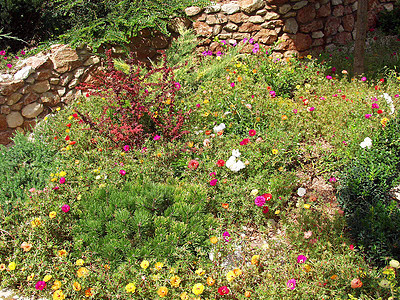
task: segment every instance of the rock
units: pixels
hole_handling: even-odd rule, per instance
[[[181,17],[176,17],[169,21],[168,25],[167,23],[167,28],[171,31],[175,33],[179,33],[182,27],[183,28],[187,29],[191,26],[192,22],[187,18]]]
[[[295,17],[297,14],[297,12],[296,11],[291,11],[289,12],[282,17],[287,18]]]
[[[280,16],[278,16],[280,15],[274,12],[269,12],[264,16],[264,20],[269,21],[267,20],[272,20],[279,19]]]
[[[13,78],[14,80],[15,81],[24,80],[28,78],[35,70],[30,66],[25,66],[16,73],[15,73]]]
[[[341,24],[338,29],[338,31],[339,33],[344,31],[344,28]]]
[[[6,120],[9,128],[15,128],[22,125],[24,121],[24,120],[20,113],[15,111],[14,111],[7,115]]]
[[[384,9],[387,11],[393,11],[394,8],[393,3],[385,3],[387,4],[383,4]]]
[[[295,47],[295,45],[293,39],[286,33],[284,33],[279,39],[281,42],[276,45],[275,49],[278,50],[296,50]]]
[[[96,56],[92,56],[88,58],[83,64],[84,66],[88,66],[98,64],[100,62],[100,58]]]
[[[345,31],[338,33],[334,38],[334,42],[338,43],[342,45],[344,45],[351,41],[352,40],[352,36],[350,32],[346,32]]]
[[[229,23],[224,26],[224,30],[229,31],[227,32],[232,32],[237,31],[239,27],[237,27],[239,26],[233,23]]]
[[[151,39],[151,46],[156,49],[163,49],[167,48],[170,42],[170,41],[167,36],[163,35],[157,35]]]
[[[215,25],[213,28],[213,36],[215,36],[219,34],[219,32],[220,34],[222,30],[222,26],[220,25]]]
[[[53,64],[49,57],[44,55],[42,56],[32,56],[25,60],[25,65],[30,66],[35,70],[38,70],[42,68],[50,68],[54,65]]]
[[[254,40],[257,42],[260,42],[264,44],[269,45],[273,44],[278,38],[277,33],[275,30],[267,29],[262,29],[254,36]]]
[[[332,0],[332,5],[339,5],[343,3],[343,0]]]
[[[331,36],[336,34],[340,25],[341,20],[335,17],[328,17],[327,22],[326,20],[324,34],[327,36]]]
[[[343,27],[345,31],[347,31],[351,32],[353,30],[355,22],[354,17],[351,13],[350,15],[348,15],[344,16],[342,20],[343,20]]]
[[[238,4],[234,3],[228,3],[223,5],[222,4],[221,11],[229,15],[233,14],[240,11],[240,6]]]
[[[33,91],[40,94],[41,93],[43,93],[49,90],[50,90],[51,87],[49,81],[47,80],[43,81],[41,81],[36,83],[31,87]]]
[[[353,12],[357,10],[358,6],[358,2],[356,2],[352,4],[351,7]]]
[[[242,13],[238,13],[228,16],[229,21],[230,21],[237,24],[240,23],[247,22],[247,21],[249,17],[246,15]]]
[[[297,14],[297,21],[301,23],[306,23],[310,22],[314,19],[316,15],[316,11],[314,7],[310,5],[311,6],[306,6],[299,10]]]
[[[2,114],[7,115],[11,113],[11,108],[7,105],[3,105],[2,107],[1,105],[0,112]]]
[[[0,93],[5,96],[11,95],[13,93],[24,86],[24,81],[22,80],[18,81],[14,81],[7,83],[1,83],[0,86]]]
[[[289,10],[290,12],[291,6],[290,4],[285,4],[280,7],[279,8],[279,13],[283,15],[287,13]]]
[[[76,79],[73,79],[70,83],[68,87],[70,89],[72,89],[79,85],[79,79],[75,78]]]
[[[22,127],[23,127],[24,130],[28,130],[29,131],[33,130],[36,125],[36,121],[34,120],[25,120]]]
[[[0,96],[0,104],[2,104],[6,103],[7,100],[6,97]]]
[[[255,15],[257,16],[253,16],[249,17],[249,20],[248,21],[255,24],[259,24],[264,22],[264,21],[263,17],[259,16]]]
[[[315,31],[317,32],[312,32],[312,38],[317,39],[324,37],[324,33],[321,31]]]
[[[317,38],[319,39],[314,39],[312,45],[313,47],[322,46],[324,43],[324,39],[322,38]]]
[[[283,26],[284,24],[285,23],[281,20],[274,20],[266,22],[262,24],[261,23],[261,27],[267,29],[275,29],[279,26]]]
[[[207,36],[205,37],[211,36],[212,32],[213,32],[213,28],[208,25],[207,24],[202,22],[197,21],[193,23],[193,27],[196,32],[199,36]]]
[[[39,71],[37,74],[37,76],[36,80],[41,81],[49,79],[51,77],[52,73],[50,69],[46,69],[46,70]]]
[[[246,13],[250,14],[255,11],[263,7],[264,5],[263,1],[261,0],[239,0],[239,5],[242,11]]]
[[[299,56],[299,52],[296,50],[287,50],[289,51],[285,51],[284,56],[286,58],[290,58],[297,57]]]
[[[326,17],[331,15],[331,7],[330,3],[326,3],[328,4],[323,5],[318,9],[317,14],[318,17]]]
[[[53,92],[47,92],[42,94],[40,99],[41,103],[45,103],[51,106],[53,106],[59,103],[61,100],[60,96],[57,93]]]
[[[265,9],[260,9],[262,10],[258,10],[256,13],[256,15],[264,16],[268,11]]]
[[[9,74],[4,74],[0,75],[0,83],[5,82],[3,83],[8,82],[9,82],[13,80],[13,76]]]
[[[301,2],[296,2],[293,6],[292,8],[295,10],[298,10],[302,8],[308,4],[308,1],[299,1]]]
[[[38,116],[43,110],[43,104],[42,104],[35,102],[25,106],[22,110],[22,115],[27,118],[34,118]]]
[[[55,85],[57,85],[60,81],[60,79],[58,78],[50,78],[50,84]]]
[[[29,93],[25,96],[25,97],[23,101],[24,105],[27,105],[38,100],[39,99],[39,95],[33,92]]]
[[[11,110],[16,111],[20,111],[24,105],[25,104],[21,101],[22,102],[19,102],[11,106]]]
[[[74,76],[74,74],[72,73],[67,73],[60,76],[60,83],[62,86],[66,86]]]
[[[223,14],[219,14],[217,15],[208,15],[206,21],[207,24],[209,25],[222,24],[228,22],[228,17]]]
[[[296,34],[298,31],[298,25],[296,19],[292,18],[288,18],[290,19],[287,19],[283,28],[283,30],[284,32]]]
[[[22,97],[22,94],[18,93],[14,93],[12,94],[7,98],[8,102],[7,100],[7,105],[13,105],[13,104],[18,102]]]
[[[338,5],[334,7],[333,11],[333,15],[336,17],[340,17],[344,15],[344,6],[342,5]]]
[[[55,52],[50,55],[50,59],[51,59],[54,65],[54,69],[58,72],[63,73],[70,71],[74,69],[82,64],[76,51],[71,48],[70,46],[66,45],[61,45]]]
[[[313,21],[312,22],[305,25],[301,25],[300,27],[300,31],[305,33],[314,32],[319,30],[323,28],[323,24],[322,20],[318,19]]]
[[[238,40],[242,40],[246,38],[246,39],[250,39],[250,34],[248,33],[233,33],[233,38]]]
[[[196,21],[204,22],[206,19],[207,15],[206,13],[202,13],[202,14],[197,15],[193,17],[192,16],[192,20],[195,22]]]
[[[223,33],[225,34],[220,34],[219,33],[218,38],[222,40],[226,40],[232,38],[232,33]]]
[[[345,15],[352,14],[352,11],[351,6],[345,6],[344,13]]]
[[[200,13],[201,11],[202,13],[202,9],[200,7],[194,6],[192,6],[185,9],[185,11],[186,15],[190,17],[193,16],[194,16]]]
[[[295,37],[294,42],[295,46],[298,51],[304,51],[310,49],[310,48],[312,44],[312,39],[310,35],[302,33],[297,33]]]
[[[0,131],[6,130],[8,127],[8,125],[7,120],[5,115],[0,115]]]
[[[217,13],[221,11],[221,5],[219,4],[214,4],[216,5],[212,5],[205,8],[205,13],[209,14],[212,13]]]
[[[258,31],[262,28],[260,27],[262,26],[251,23],[245,23],[241,25],[239,29],[239,32],[249,32]]]
[[[279,6],[280,6],[290,1],[288,0],[267,0],[268,5],[269,4],[273,4]]]
[[[57,87],[56,90],[58,95],[61,97],[65,94],[66,90],[66,88],[64,87]]]

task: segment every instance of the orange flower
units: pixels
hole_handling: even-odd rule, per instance
[[[351,288],[355,289],[357,288],[361,288],[363,284],[360,279],[356,278],[352,280],[351,283]]]
[[[77,274],[77,275],[80,279],[81,277],[85,277],[89,274],[89,270],[87,268],[83,267],[82,267],[78,269]]]
[[[157,292],[158,295],[163,298],[164,297],[166,297],[168,293],[168,288],[163,286],[164,287],[160,287]]]
[[[32,244],[26,243],[28,242],[23,242],[21,245],[21,249],[22,247],[24,251],[27,252],[32,248]]]
[[[222,207],[225,209],[228,209],[229,208],[229,204],[227,203],[222,203]]]
[[[85,296],[88,297],[94,296],[93,295],[92,291],[91,293],[91,288],[88,288],[85,292]]]
[[[205,133],[205,135],[210,135],[211,134],[211,130],[206,130]]]
[[[239,75],[237,79],[238,81],[239,82],[240,82],[244,79],[240,76]]]
[[[81,290],[81,286],[78,282],[74,282],[73,285],[73,289],[76,291],[80,291]]]
[[[68,253],[67,252],[64,248],[63,250],[59,250],[58,252],[58,256],[61,257],[66,257]]]
[[[281,119],[283,120],[287,120],[288,119],[287,115],[282,115]]]
[[[218,242],[218,238],[214,236],[210,238],[210,242],[213,244],[216,244]]]
[[[251,296],[251,292],[250,291],[246,291],[244,295],[246,298],[250,298]]]
[[[215,284],[215,280],[211,277],[208,277],[207,279],[207,283],[210,287],[211,286]]]

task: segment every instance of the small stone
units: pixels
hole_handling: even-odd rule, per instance
[[[215,36],[219,34],[219,32],[220,34],[222,30],[222,26],[220,25],[215,25],[213,29],[213,35]]]
[[[1,83],[0,86],[0,93],[5,96],[11,95],[13,93],[19,89],[24,86],[24,81],[22,80],[18,81],[15,81],[7,83]]]
[[[15,111],[14,111],[7,115],[6,120],[9,128],[15,128],[22,125],[24,121],[24,120],[20,113]]]
[[[7,98],[8,102],[7,100],[7,105],[13,105],[13,104],[18,102],[22,97],[22,94],[18,93],[14,93]]]
[[[198,14],[203,10],[199,7],[195,6],[192,6],[185,9],[185,11],[186,15],[190,17]]]
[[[11,110],[16,111],[20,111],[24,105],[24,104],[23,102],[19,102],[11,106]]]
[[[303,51],[307,50],[311,47],[312,43],[312,39],[310,35],[301,33],[297,33],[295,37],[295,45],[297,50],[299,51]]]
[[[333,15],[337,17],[340,17],[344,15],[344,6],[342,5],[338,5],[334,7],[333,11]]]
[[[264,2],[261,0],[239,0],[239,5],[242,11],[246,13],[250,14],[255,11],[263,7],[264,6]]]
[[[308,1],[302,1],[295,3],[292,8],[295,10],[298,10],[302,8],[308,4]]]
[[[53,106],[57,104],[61,101],[61,99],[59,95],[53,92],[45,92],[47,93],[43,93],[40,99],[41,103],[45,103],[51,105],[49,106]]]
[[[285,4],[280,7],[279,8],[279,13],[281,14],[285,14],[290,11],[291,7],[291,5],[289,4]]]
[[[72,89],[79,85],[79,79],[75,78],[76,79],[73,79],[70,83],[68,87],[70,89]]]
[[[43,104],[38,103],[34,102],[36,103],[32,103],[26,106],[22,109],[22,115],[27,118],[34,118],[38,116],[43,110]]]
[[[228,17],[223,14],[219,14],[217,15],[208,15],[206,21],[207,24],[209,25],[222,24],[228,22]]]
[[[51,76],[51,72],[52,74],[51,70],[46,69],[48,70],[43,70],[38,72],[37,75],[37,76],[36,80],[41,81],[49,79]]]
[[[321,31],[315,31],[317,32],[312,32],[312,38],[316,39],[324,37],[324,33]]]
[[[209,14],[212,13],[217,13],[221,11],[221,5],[219,4],[214,4],[216,5],[212,5],[205,8],[205,13]]]
[[[66,91],[66,87],[58,87],[56,90],[58,95],[61,97],[64,96],[64,95]]]
[[[58,78],[50,78],[50,84],[55,85],[57,85],[60,81],[60,79]]]
[[[250,38],[250,34],[248,33],[233,33],[233,38],[239,40],[248,39]]]
[[[320,17],[326,17],[330,15],[331,13],[331,6],[329,2],[328,4],[326,4],[320,7],[317,12],[317,16]]]
[[[35,82],[35,78],[33,73],[32,75],[28,77],[25,81],[25,82],[29,84],[33,84]]]
[[[291,11],[289,12],[282,17],[287,18],[291,18],[296,16],[297,14],[297,12],[295,11]]]
[[[283,30],[284,32],[296,34],[298,31],[298,25],[296,19],[292,18],[288,18],[290,19],[287,19],[283,28]]]
[[[277,38],[277,33],[275,30],[265,29],[261,29],[254,37],[255,40],[264,44],[270,45],[277,41],[278,37]]]
[[[96,56],[92,56],[88,58],[83,64],[84,66],[88,66],[98,64],[100,62],[100,58]]]
[[[269,10],[263,9],[259,10],[256,12],[256,15],[264,16],[268,11]]]
[[[386,9],[385,10],[389,11],[393,11],[394,8],[393,3],[387,3],[382,6]]]
[[[9,82],[13,80],[13,76],[9,74],[4,74],[0,75],[0,83],[3,82]]]
[[[310,5],[308,6],[306,6],[300,9],[297,14],[297,21],[301,23],[306,23],[310,22],[314,19],[316,15],[316,11],[314,7]]]
[[[312,47],[322,46],[324,43],[324,39],[322,38],[317,38],[319,39],[314,39],[313,42]]]
[[[39,99],[39,95],[33,92],[32,92],[28,94],[27,94],[24,99],[23,103],[25,104],[23,105],[27,105],[38,100]]]
[[[343,0],[332,0],[332,5],[339,5],[343,3]]]
[[[281,20],[274,20],[266,22],[262,24],[261,23],[261,27],[267,29],[275,29],[279,26],[283,26],[284,24],[285,23]]]
[[[0,131],[3,131],[7,129],[8,128],[7,119],[6,121],[6,116],[4,115],[0,115]]]
[[[41,93],[43,93],[49,90],[50,90],[51,87],[49,81],[47,80],[43,81],[38,82],[31,87],[33,91],[40,94]]]
[[[356,2],[352,4],[351,7],[353,12],[357,10],[358,6],[358,2]]]
[[[221,11],[229,15],[233,14],[240,11],[240,6],[238,4],[234,3],[228,3],[223,5],[222,4]]]
[[[239,32],[250,32],[257,31],[261,29],[261,27],[262,26],[251,23],[244,23],[244,25],[243,23],[241,27],[240,25]]]
[[[11,108],[7,105],[3,105],[2,107],[1,105],[0,112],[1,114],[5,114],[6,115],[10,114],[11,110]]]
[[[69,103],[70,103],[74,100],[75,100],[77,92],[78,91],[74,89],[72,90],[71,90],[63,97],[62,102]]]
[[[232,33],[226,33],[224,34],[219,34],[218,37],[219,39],[226,40],[232,38]]]
[[[355,21],[354,18],[355,17],[351,14],[350,14],[343,17],[343,26],[345,30],[351,32],[353,30]]]
[[[229,23],[224,26],[224,30],[229,31],[227,32],[232,32],[237,31],[239,27],[235,24],[233,23]]]
[[[78,79],[83,75],[86,69],[82,67],[78,68],[75,70],[75,72],[74,77]]]
[[[268,21],[269,20],[279,19],[280,16],[278,16],[280,15],[274,12],[269,12],[264,16],[264,20]]]
[[[259,16],[255,15],[257,16],[253,16],[249,17],[249,20],[248,21],[252,23],[257,24],[263,23],[264,19],[263,21],[263,17]]]
[[[45,55],[41,55],[43,56],[32,56],[25,60],[25,63],[27,66],[31,66],[34,70],[38,70],[42,68],[51,68],[53,64],[49,57]]]
[[[20,70],[16,73],[14,75],[14,80],[16,81],[20,80],[24,80],[28,78],[34,71],[34,69],[30,66],[26,66]]]
[[[233,22],[237,24],[240,23],[247,22],[247,21],[249,17],[246,15],[242,13],[238,13],[228,16],[229,20],[229,21]]]
[[[342,25],[340,25],[338,29],[338,31],[339,33],[344,31],[344,29]]]
[[[60,76],[60,83],[62,86],[66,86],[74,76],[72,73],[67,73]]]
[[[6,103],[7,100],[6,97],[0,96],[0,104],[2,104]]]

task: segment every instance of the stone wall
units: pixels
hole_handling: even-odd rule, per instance
[[[193,22],[192,26],[202,38],[202,45],[199,49],[200,53],[206,50],[219,51],[219,43],[213,41],[215,36],[232,44],[237,43],[245,38],[253,38],[255,42],[268,47],[279,40],[280,42],[274,49],[286,56],[295,54],[300,55],[305,55],[311,52],[320,52],[324,49],[334,48],[338,45],[344,45],[355,38],[355,24],[357,8],[357,0],[239,0],[237,1],[225,1],[208,7],[203,10],[198,7],[190,7],[185,10],[186,14]],[[392,10],[394,1],[390,0],[369,0],[369,28],[375,26],[377,13],[383,9]],[[250,52],[253,47],[248,44],[248,48],[243,50]]]

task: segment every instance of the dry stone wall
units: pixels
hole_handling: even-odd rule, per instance
[[[199,49],[200,53],[206,50],[219,51],[220,44],[214,41],[215,36],[232,44],[236,44],[244,39],[253,38],[255,42],[268,47],[279,41],[275,48],[276,52],[281,53],[286,56],[293,55],[304,55],[313,52],[320,52],[326,48],[333,48],[337,45],[344,45],[355,38],[355,25],[357,6],[357,0],[241,0],[237,1],[226,1],[212,5],[204,9],[197,7],[188,7],[185,11],[188,18],[192,20],[194,29],[202,38],[202,45]],[[383,9],[392,10],[394,1],[388,0],[369,0],[369,27],[373,27],[376,22],[376,14]],[[243,50],[249,52],[253,49],[252,44]]]

